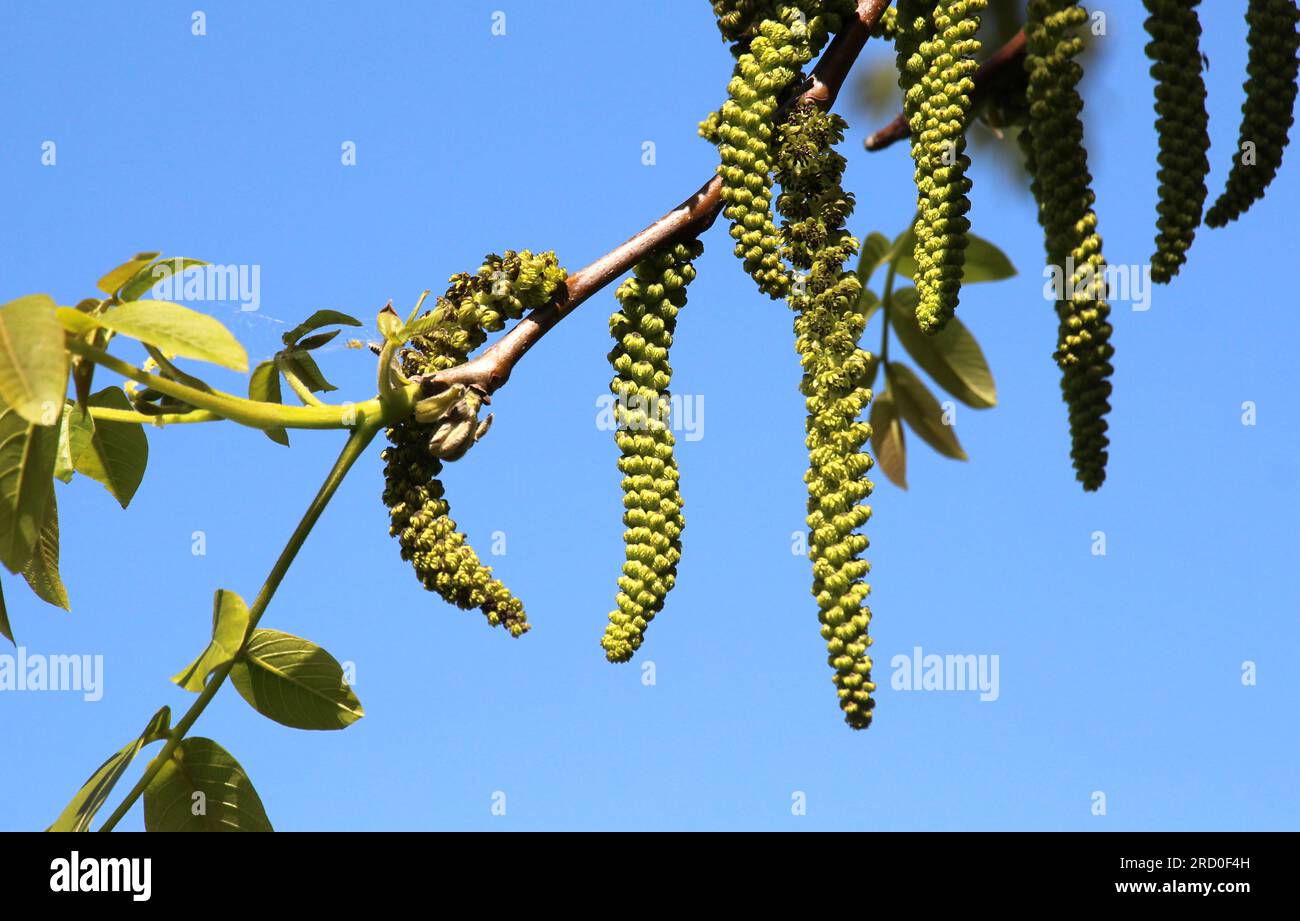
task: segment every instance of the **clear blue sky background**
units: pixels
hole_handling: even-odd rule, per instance
[[[751,828],[756,829],[1191,829],[1296,827],[1296,509],[1294,229],[1300,158],[1294,150],[1268,198],[1239,225],[1199,234],[1188,266],[1143,314],[1118,304],[1110,477],[1100,494],[1084,495],[1073,479],[1053,351],[1056,318],[1041,294],[1041,239],[1028,196],[990,162],[974,165],[973,224],[1021,267],[1019,278],[964,291],[961,310],[997,375],[1000,406],[957,416],[970,463],[945,461],[911,438],[911,492],[878,480],[870,526],[878,705],[872,729],[854,734],[839,719],[804,560],[790,551],[803,517],[803,416],[788,308],[759,297],[741,271],[721,223],[710,232],[673,355],[675,391],[705,396],[705,437],[679,447],[688,520],[679,584],[638,657],[657,663],[657,685],[643,687],[638,667],[607,665],[598,645],[622,556],[617,450],[594,418],[607,382],[609,291],[589,302],[531,353],[497,400],[493,434],[446,477],[456,517],[484,553],[499,529],[509,552],[490,562],[527,604],[535,630],[518,642],[421,590],[388,534],[377,445],[342,487],[263,622],[310,638],[354,665],[367,718],[343,733],[298,733],[264,720],[227,688],[197,725],[244,763],[279,829]],[[208,305],[261,360],[288,325],[325,306],[372,318],[388,297],[404,306],[494,249],[554,248],[568,267],[582,266],[674,205],[710,175],[716,157],[694,126],[721,99],[731,63],[704,2],[210,3],[54,3],[0,8],[0,88],[8,102],[0,133],[0,300],[42,290],[69,304],[90,293],[99,274],[141,248],[262,268],[262,310]],[[71,616],[44,605],[4,574],[13,625],[29,652],[103,654],[106,696],[92,704],[71,693],[1,693],[0,828],[44,828],[101,760],[136,735],[160,704],[182,711],[192,698],[166,681],[205,644],[213,590],[223,586],[251,598],[341,443],[338,433],[298,433],[290,451],[247,429],[185,426],[150,434],[150,473],[127,513],[89,479],[58,488]],[[1154,223],[1156,150],[1140,6],[1112,5],[1104,64],[1088,78],[1089,145],[1107,254],[1113,263],[1147,262]],[[844,147],[858,204],[853,230],[897,233],[913,211],[907,151],[862,152],[867,120],[842,106],[854,127]],[[1246,55],[1239,3],[1206,7],[1214,195],[1235,142]],[[889,660],[918,646],[927,652],[999,655],[1001,698],[891,690]],[[335,347],[321,358],[342,399],[368,398],[375,378],[369,354]],[[190,35],[194,7],[207,11],[207,36]],[[40,165],[42,141],[57,142],[57,167]],[[1258,663],[1258,687],[1242,686],[1242,661]],[[340,144],[355,141],[358,165],[340,165]],[[492,10],[507,12],[507,35],[491,35]],[[494,790],[507,793],[507,816],[489,814]],[[1093,530],[1106,531],[1108,555],[1091,555]],[[1107,794],[1107,816],[1091,815],[1092,791]],[[1255,401],[1259,424],[1242,426],[1242,402]],[[193,531],[207,533],[207,556],[191,555]],[[807,793],[807,816],[791,816],[793,792]],[[217,386],[244,387],[236,374],[212,371]],[[657,144],[657,165],[641,165],[644,140]]]

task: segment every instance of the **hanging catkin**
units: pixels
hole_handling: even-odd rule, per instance
[[[942,329],[957,307],[967,244],[970,181],[965,174],[970,162],[965,153],[965,130],[970,118],[976,66],[972,56],[981,46],[975,35],[987,0],[899,0],[895,40],[900,85],[909,126],[917,192],[914,257],[917,268],[915,279],[919,297],[916,314],[921,330],[933,334]]]
[[[853,10],[853,4],[842,0],[804,0],[800,2],[766,4],[720,3],[714,5],[724,37],[736,41],[737,60],[724,105],[701,124],[700,133],[718,146],[721,162],[717,170],[723,181],[722,196],[736,255],[762,291],[774,298],[785,296],[790,281],[779,256],[780,238],[772,216],[773,132],[782,94],[794,84],[803,68],[824,44],[830,32],[838,29],[844,13]]]
[[[870,437],[870,427],[859,418],[870,400],[868,377],[870,356],[857,346],[865,321],[855,307],[861,286],[855,274],[843,268],[858,243],[844,228],[854,200],[840,187],[845,161],[833,148],[843,138],[844,122],[807,101],[798,105],[782,129],[777,175],[783,189],[776,205],[784,219],[784,255],[801,274],[788,299],[795,312],[796,347],[803,370],[801,385],[808,413],[806,428],[809,453],[807,520],[814,592],[841,708],[849,725],[860,730],[870,725],[873,705],[868,629],[871,616],[865,600],[870,590],[865,578],[870,565],[859,557],[869,545],[866,537],[858,532],[872,514],[865,502],[873,487],[867,475],[873,461],[861,449]]]
[[[1249,57],[1240,132],[1225,190],[1206,214],[1206,225],[1220,227],[1237,218],[1262,196],[1279,169],[1293,119],[1293,107],[1296,99],[1300,35],[1296,28],[1300,13],[1295,0],[1250,0],[1247,12]]]
[[[895,40],[897,35],[897,10],[893,7],[889,7],[884,10],[871,31],[872,37],[890,40]]]
[[[1145,50],[1152,63],[1150,71],[1156,82],[1156,130],[1159,144],[1158,197],[1158,217],[1155,250],[1151,258],[1151,278],[1158,283],[1168,283],[1184,263],[1201,218],[1207,192],[1205,182],[1209,167],[1207,152],[1209,147],[1208,120],[1199,41],[1201,30],[1196,8],[1201,0],[1143,0],[1149,14],[1144,24],[1151,38]]]
[[[1057,267],[1063,290],[1057,292],[1059,336],[1055,358],[1062,371],[1062,392],[1069,411],[1073,461],[1077,476],[1086,490],[1095,490],[1104,482],[1108,442],[1105,416],[1109,409],[1111,359],[1109,308],[1105,299],[1105,268],[1083,138],[1082,101],[1076,87],[1083,73],[1075,58],[1083,47],[1076,30],[1088,19],[1084,8],[1071,0],[1029,0],[1026,23],[1029,122],[1020,139],[1029,152],[1027,160],[1044,235],[1049,266]]]
[[[382,496],[390,514],[390,534],[399,539],[402,558],[410,562],[423,586],[461,609],[481,609],[491,625],[503,625],[516,637],[529,629],[521,602],[484,566],[452,519],[439,476],[442,469],[436,442],[442,432],[438,426],[409,419],[386,430],[391,446],[384,451],[386,485]],[[488,256],[476,275],[457,274],[433,311],[434,323],[403,352],[402,363],[406,375],[431,374],[460,364],[485,341],[487,333],[501,329],[506,319],[520,318],[525,311],[546,302],[565,277],[552,252],[537,255],[524,251]]]
[[[678,312],[686,303],[688,283],[696,276],[692,262],[703,250],[702,244],[694,240],[655,251],[636,265],[633,274],[615,292],[621,308],[609,320],[616,346],[608,355],[615,372],[610,388],[615,396],[616,441],[621,453],[618,465],[623,476],[625,561],[618,583],[619,592],[601,643],[610,662],[627,662],[641,645],[648,624],[662,608],[666,596],[675,584],[684,521],[669,413],[671,371],[669,356]]]
[[[752,37],[763,20],[773,17],[776,5],[775,0],[712,0],[711,4],[716,18],[716,24],[724,40],[732,43],[735,53],[739,55]]]

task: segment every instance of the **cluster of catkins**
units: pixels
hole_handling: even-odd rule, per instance
[[[732,41],[736,64],[725,104],[701,124],[700,133],[718,146],[721,162],[717,171],[723,182],[722,198],[737,256],[763,292],[774,298],[785,296],[791,281],[779,255],[780,239],[771,211],[774,128],[784,93],[796,84],[802,69],[823,46],[831,32],[838,30],[843,15],[853,12],[855,4],[849,0],[783,0],[779,2],[748,0],[716,0],[713,5],[724,40]]]
[[[1062,373],[1062,392],[1069,411],[1073,461],[1077,476],[1086,490],[1095,490],[1104,482],[1108,442],[1105,416],[1109,409],[1111,363],[1109,308],[1105,299],[1105,267],[1083,137],[1082,100],[1076,87],[1083,73],[1075,58],[1083,48],[1077,29],[1087,20],[1086,10],[1071,0],[1029,0],[1026,23],[1028,90],[1028,123],[1020,136],[1044,234],[1049,265],[1060,267],[1063,290],[1057,293],[1059,336],[1055,357]],[[1067,278],[1066,267],[1074,269]]]
[[[965,130],[971,114],[976,64],[972,56],[981,46],[975,35],[987,0],[900,0],[896,20],[893,24],[900,86],[910,131],[917,192],[914,257],[917,268],[915,281],[919,296],[916,314],[920,328],[927,333],[937,333],[953,314],[957,306],[967,243],[970,181],[965,174],[970,162],[965,153]]]
[[[703,250],[701,242],[689,241],[657,249],[635,266],[634,272],[615,292],[621,308],[610,318],[610,329],[616,344],[608,356],[615,372],[610,386],[615,399],[616,442],[622,454],[617,464],[622,474],[626,557],[618,583],[619,592],[601,643],[610,662],[627,662],[641,645],[646,627],[663,606],[666,595],[674,587],[681,550],[681,536],[684,525],[678,467],[673,453],[674,439],[669,427],[671,367],[668,360],[678,313],[687,301],[687,287],[696,275],[692,262]]]
[[[1152,258],[1152,279],[1168,283],[1184,263],[1195,232],[1201,221],[1207,190],[1209,136],[1205,86],[1201,75],[1206,65],[1200,50],[1199,0],[1143,0],[1149,13],[1145,24],[1151,39],[1146,48],[1156,82],[1156,126],[1159,142],[1159,184],[1156,250]],[[1297,90],[1300,10],[1295,0],[1250,0],[1247,9],[1249,60],[1240,132],[1225,190],[1204,217],[1210,227],[1221,227],[1238,217],[1262,196],[1279,168],[1288,137]]]
[[[859,531],[872,514],[869,506],[871,458],[862,450],[872,431],[860,418],[870,399],[871,356],[857,346],[866,320],[856,308],[861,285],[854,271],[845,271],[845,264],[859,244],[844,228],[854,200],[840,185],[846,161],[833,147],[842,140],[845,122],[810,102],[802,102],[781,127],[776,175],[782,189],[776,205],[783,219],[783,255],[799,273],[788,300],[795,313],[796,346],[803,372],[800,387],[807,409],[806,444],[809,451],[807,519],[814,594],[841,707],[848,725],[860,730],[870,725],[873,705],[868,629],[871,615],[867,605],[869,563],[861,558],[869,542]]]
[[[423,586],[461,609],[481,609],[491,625],[502,625],[517,637],[529,629],[522,604],[482,563],[452,519],[439,476],[444,461],[458,459],[486,428],[476,417],[482,398],[469,390],[438,417],[425,423],[414,417],[386,430],[391,446],[384,451],[386,486],[382,497],[390,513],[390,534],[399,539],[402,557],[410,562]],[[407,376],[429,375],[462,363],[485,341],[487,334],[501,329],[505,321],[547,302],[566,276],[552,251],[536,255],[526,250],[488,256],[476,274],[457,274],[430,314],[418,321],[421,331],[401,354],[402,370]]]
[[[1105,477],[1112,348],[1102,252],[1080,116],[1083,104],[1077,88],[1082,72],[1077,60],[1088,12],[1075,0],[1030,0],[1027,13],[1026,96],[1025,129],[1020,136],[1044,234],[1049,264],[1060,267],[1065,288],[1057,298],[1060,331],[1056,358],[1062,370],[1062,390],[1069,409],[1074,467],[1086,490],[1098,489]],[[1151,264],[1153,281],[1167,283],[1180,271],[1200,223],[1207,195],[1209,136],[1197,0],[1145,0],[1149,38],[1146,50],[1154,77],[1159,150],[1157,230]],[[1261,197],[1278,170],[1287,140],[1297,88],[1298,12],[1295,0],[1250,0],[1247,15],[1250,60],[1240,137],[1225,191],[1203,217],[1210,226],[1222,226],[1240,215]]]
[[[871,517],[867,409],[875,359],[858,346],[866,318],[857,308],[862,284],[846,264],[859,247],[845,227],[854,199],[842,189],[844,121],[798,95],[803,68],[856,8],[855,0],[711,0],[718,26],[736,61],[726,101],[699,129],[720,151],[721,197],[737,255],[762,292],[791,304],[806,410],[808,549],[821,629],[845,721],[859,730],[871,724],[872,694],[865,525]],[[1097,490],[1105,476],[1112,348],[1104,262],[1083,135],[1079,56],[1087,13],[1076,0],[1028,0],[1024,69],[985,88],[987,117],[1018,124],[1049,264],[1059,269],[1057,360],[1070,419],[1073,464],[1085,490]],[[619,309],[611,318],[614,408],[624,504],[625,563],[601,644],[610,662],[629,661],[675,583],[685,520],[669,417],[670,347],[702,244],[677,240],[646,256],[616,291]],[[879,10],[871,35],[893,39],[915,167],[917,214],[914,226],[918,325],[929,334],[941,330],[957,308],[970,224],[965,133],[972,116],[977,33],[988,0],[900,0],[895,9]],[[425,396],[410,419],[388,429],[385,496],[393,533],[424,586],[461,608],[477,608],[516,636],[529,629],[521,603],[483,565],[451,518],[439,477],[443,462],[459,458],[487,429],[478,416],[485,394],[455,387]],[[1179,271],[1203,214],[1209,147],[1196,0],[1146,0],[1159,138],[1159,216],[1152,278],[1166,282]],[[456,275],[433,311],[418,320],[400,362],[403,374],[429,376],[464,362],[490,333],[549,300],[566,278],[553,253],[489,255],[477,273]],[[1260,198],[1281,163],[1297,89],[1297,0],[1249,0],[1250,61],[1239,146],[1255,155],[1235,157],[1225,191],[1204,218],[1213,227],[1233,220]],[[772,212],[773,183],[779,183],[779,230]]]
[[[718,0],[713,5],[724,40],[732,41],[737,63],[724,106],[701,126],[701,133],[720,147],[723,207],[745,269],[770,297],[786,296],[795,313],[796,346],[803,370],[801,385],[807,408],[809,554],[822,631],[846,721],[856,729],[870,725],[873,704],[868,631],[866,537],[857,532],[869,518],[870,458],[862,449],[870,436],[870,426],[859,418],[868,403],[871,356],[857,347],[865,319],[856,309],[861,282],[843,268],[858,246],[844,226],[854,204],[841,185],[845,161],[833,148],[842,138],[845,124],[810,101],[794,99],[800,71],[857,5],[852,2],[753,2]],[[935,207],[948,216],[933,225],[950,243],[966,208],[940,204],[946,193],[935,190]],[[964,66],[936,60],[937,73],[955,82]],[[873,33],[894,35],[897,18],[882,14]],[[773,179],[782,187],[776,204],[783,223],[778,231],[771,210]],[[961,56],[970,52],[963,25],[951,37]],[[936,171],[932,175],[952,189],[963,189],[960,177]],[[956,121],[958,133],[964,125],[964,115]]]
[[[1279,169],[1292,123],[1297,90],[1300,10],[1294,0],[1251,0],[1247,12],[1249,59],[1239,138],[1225,190],[1206,214],[1205,223],[1212,227],[1220,227],[1237,218],[1262,196]],[[1251,158],[1244,154],[1248,144],[1252,150]]]

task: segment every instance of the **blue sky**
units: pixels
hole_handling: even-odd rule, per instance
[[[980,340],[998,381],[999,407],[956,417],[969,464],[943,460],[910,438],[910,493],[878,477],[869,532],[878,706],[873,727],[854,734],[839,719],[804,558],[790,552],[803,518],[803,416],[788,308],[759,296],[734,259],[722,222],[709,233],[673,353],[674,391],[704,397],[704,437],[678,443],[688,523],[678,585],[637,659],[656,663],[656,684],[643,687],[639,666],[609,666],[598,645],[622,557],[617,449],[594,419],[606,386],[610,290],[589,301],[528,356],[496,400],[493,433],[445,477],[456,518],[485,555],[497,530],[508,552],[488,560],[527,604],[534,631],[517,641],[422,591],[387,534],[378,446],[355,468],[293,568],[262,624],[308,637],[354,666],[366,718],[342,733],[298,733],[262,719],[226,688],[196,726],[244,764],[278,829],[1240,829],[1296,827],[1296,552],[1295,296],[1288,282],[1299,180],[1293,151],[1265,201],[1227,230],[1201,231],[1183,273],[1142,312],[1116,305],[1111,459],[1105,488],[1086,496],[1074,482],[1052,351],[1056,319],[1043,294],[1041,237],[1028,196],[992,163],[975,163],[972,222],[1021,268],[1018,278],[964,290],[960,314]],[[270,356],[285,328],[324,306],[372,318],[389,297],[402,307],[492,250],[553,247],[569,268],[582,266],[666,211],[710,175],[716,157],[694,126],[721,99],[731,63],[703,2],[264,4],[211,1],[205,36],[191,35],[192,2],[64,3],[0,7],[0,83],[9,102],[0,135],[2,300],[41,290],[74,304],[104,271],[141,249],[261,268],[261,309],[208,304],[258,359]],[[103,655],[105,696],[92,704],[74,693],[0,692],[5,741],[0,829],[44,828],[97,764],[134,736],[162,703],[182,712],[191,697],[167,681],[205,645],[215,588],[252,597],[342,442],[338,433],[295,433],[290,451],[245,428],[196,425],[150,433],[150,472],[128,512],[89,479],[60,488],[63,567],[74,613],[53,610],[3,574],[13,627],[29,653]],[[1155,137],[1139,4],[1111,11],[1103,65],[1087,79],[1088,142],[1109,261],[1146,263],[1155,221]],[[846,107],[854,232],[899,232],[912,213],[911,166],[904,147],[868,156],[860,142],[873,125]],[[1221,186],[1237,134],[1246,31],[1234,4],[1205,5],[1213,197]],[[892,690],[890,659],[920,646],[926,653],[999,656],[1000,696]],[[332,347],[321,360],[344,400],[370,397],[375,374],[369,354]],[[214,385],[241,390],[236,374],[204,368]],[[57,165],[40,164],[44,141],[56,142]],[[1244,661],[1257,663],[1258,685],[1242,685]],[[357,165],[340,164],[343,142],[356,143]],[[207,555],[191,554],[193,532],[206,533]],[[491,34],[493,11],[506,13],[506,35]],[[1107,555],[1092,555],[1095,530],[1106,532]],[[506,815],[490,814],[495,792],[506,793]],[[645,140],[656,144],[656,165],[641,164]],[[1092,815],[1095,790],[1106,794],[1106,816]],[[1244,402],[1255,403],[1257,424],[1242,425]]]

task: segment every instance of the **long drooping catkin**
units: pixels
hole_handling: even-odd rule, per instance
[[[1084,8],[1071,0],[1030,0],[1026,25],[1029,123],[1021,139],[1030,152],[1028,162],[1050,265],[1058,268],[1063,289],[1057,293],[1059,336],[1055,357],[1062,373],[1062,393],[1069,411],[1073,461],[1077,476],[1086,490],[1095,490],[1104,482],[1108,442],[1105,416],[1109,409],[1111,359],[1109,308],[1105,299],[1105,267],[1083,137],[1082,100],[1076,88],[1083,71],[1075,59],[1083,45],[1076,31],[1088,19]]]
[[[1156,130],[1159,144],[1158,197],[1158,216],[1155,249],[1151,259],[1153,282],[1168,283],[1184,263],[1201,218],[1207,192],[1205,182],[1208,171],[1208,119],[1199,40],[1201,31],[1196,8],[1201,0],[1143,0],[1149,13],[1145,25],[1151,39],[1145,51],[1152,60],[1151,74],[1156,80]]]
[[[1297,94],[1300,42],[1300,34],[1297,30],[1300,12],[1295,0],[1250,0],[1247,12],[1249,56],[1240,132],[1225,190],[1206,214],[1205,223],[1212,227],[1220,227],[1237,218],[1262,197],[1280,167],[1293,119],[1293,109]]]
[[[718,146],[721,162],[717,170],[723,181],[722,196],[736,255],[762,291],[774,298],[785,296],[790,281],[779,256],[780,238],[771,211],[774,132],[782,94],[794,84],[802,70],[854,6],[845,0],[792,0],[767,4],[726,2],[713,4],[723,36],[735,42],[737,61],[725,104],[701,124],[700,133]]]
[[[390,533],[400,541],[402,558],[410,562],[423,586],[461,609],[481,609],[491,625],[503,625],[516,637],[529,629],[521,602],[484,566],[452,519],[439,476],[442,469],[438,440],[441,434],[437,425],[409,419],[387,429],[390,447],[385,450],[385,485],[383,499],[390,512]],[[401,359],[407,375],[430,374],[461,364],[485,341],[487,333],[501,329],[506,319],[520,318],[525,311],[546,302],[566,276],[552,252],[537,255],[524,251],[488,256],[476,275],[455,275],[425,325],[425,331],[413,339]],[[476,413],[478,401],[471,401]]]
[[[870,356],[857,346],[865,320],[855,308],[861,285],[853,271],[845,271],[845,262],[857,249],[857,241],[843,228],[854,201],[840,186],[845,161],[833,148],[843,137],[844,121],[808,102],[798,106],[782,129],[777,174],[783,189],[776,205],[784,219],[784,255],[802,275],[789,298],[795,317],[796,346],[803,371],[801,386],[808,414],[806,428],[809,453],[807,520],[814,592],[841,708],[849,725],[860,730],[871,723],[873,703],[868,629],[871,615],[865,601],[870,589],[865,580],[870,565],[859,557],[869,544],[859,531],[872,514],[865,501],[873,487],[867,475],[873,461],[862,449],[870,436],[870,427],[859,418],[870,400],[869,377]]]
[[[625,559],[614,609],[601,641],[610,662],[627,662],[640,646],[648,624],[662,608],[667,594],[674,587],[684,525],[678,468],[673,453],[674,439],[669,426],[671,367],[668,360],[678,312],[686,303],[688,283],[696,276],[692,262],[703,251],[702,243],[691,241],[656,250],[639,263],[616,293],[621,309],[611,317],[610,328],[617,345],[608,355],[615,372],[610,388],[615,396],[616,441],[621,453],[618,465],[623,475]]]
[[[970,117],[976,64],[972,56],[981,46],[975,35],[986,0],[900,0],[895,26],[899,83],[904,95],[904,110],[909,125],[917,191],[914,256],[919,299],[915,314],[923,332],[937,333],[954,313],[958,303],[967,242],[970,181],[965,174],[970,162],[965,153],[965,130]]]

